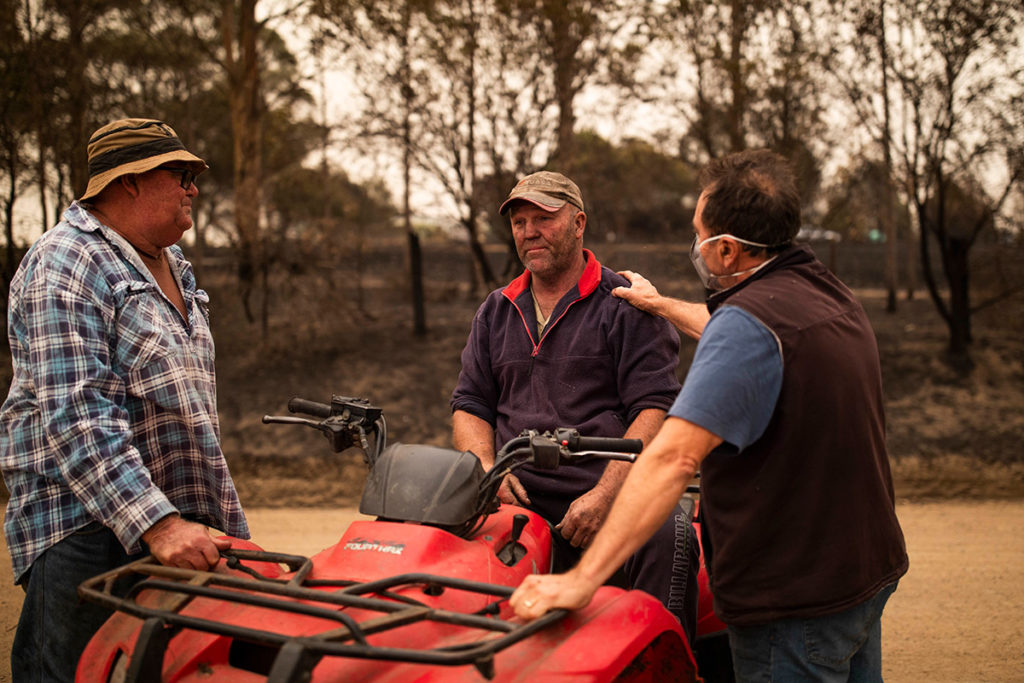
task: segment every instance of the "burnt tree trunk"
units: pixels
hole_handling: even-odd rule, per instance
[[[225,64],[229,85],[229,99],[233,137],[234,218],[238,239],[238,273],[242,303],[248,322],[256,322],[251,299],[259,274],[264,270],[260,222],[262,200],[261,191],[262,164],[260,135],[261,123],[260,86],[257,43],[258,26],[255,17],[256,0],[224,0],[221,22],[222,40],[225,53]]]

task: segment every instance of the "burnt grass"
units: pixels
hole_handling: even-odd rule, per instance
[[[469,285],[471,269],[466,246],[446,242],[424,243],[426,335],[415,335],[403,240],[390,240],[364,252],[362,268],[357,270],[350,260],[294,267],[272,274],[266,326],[246,320],[232,269],[211,259],[203,263],[198,281],[211,295],[211,319],[217,344],[218,398],[224,449],[245,506],[344,506],[357,504],[366,472],[360,453],[353,449],[335,455],[321,434],[299,426],[261,424],[263,414],[287,414],[287,399],[296,396],[327,402],[333,394],[366,398],[385,411],[390,442],[450,445],[449,396],[458,375],[462,347],[474,313],[486,291]],[[902,292],[895,313],[888,313],[878,265],[885,261],[880,250],[843,244],[834,252],[819,252],[854,289],[868,312],[878,338],[886,400],[888,445],[899,499],[1024,498],[1024,293],[1012,294],[974,314],[970,371],[949,359],[947,328],[922,286],[909,299]],[[642,272],[666,294],[693,299],[700,294],[682,245],[589,245],[606,266]],[[696,342],[683,340],[678,374],[684,378]],[[1002,280],[971,294],[980,302],[1007,286]],[[506,261],[501,247],[490,248],[497,269]],[[10,360],[4,359],[1,381],[9,384]],[[257,318],[261,299],[257,294],[251,300]]]
[[[324,286],[323,271],[283,276],[275,289],[267,335],[243,321],[229,291],[211,292],[220,305],[215,313],[221,412],[225,447],[244,502],[250,505],[345,505],[357,502],[366,471],[359,452],[332,454],[324,437],[300,427],[260,424],[263,413],[284,414],[289,396],[327,401],[332,394],[365,397],[385,410],[390,442],[450,445],[449,397],[460,367],[459,356],[474,312],[486,291],[468,285],[470,269],[466,248],[448,243],[424,244],[427,334],[413,335],[410,289],[400,254],[378,258],[386,267],[364,271],[361,290],[343,276]],[[822,255],[855,290],[871,318],[879,344],[887,408],[887,436],[898,497],[905,499],[958,498],[1018,498],[1024,495],[1024,295],[1021,291],[975,313],[969,371],[948,356],[948,329],[922,286],[909,298],[901,291],[895,313],[888,313],[877,265],[884,261],[880,251],[848,245]],[[666,294],[693,299],[700,294],[683,247],[676,245],[591,245],[604,264],[616,269],[630,268],[648,276]],[[696,344],[683,340],[678,373],[683,378]],[[505,261],[501,249],[491,250],[497,267]],[[988,289],[974,295],[980,301],[992,295]],[[390,245],[401,252],[403,243]]]

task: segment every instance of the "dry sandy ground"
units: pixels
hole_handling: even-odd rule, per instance
[[[899,503],[898,513],[906,535],[912,567],[888,605],[883,619],[885,676],[889,681],[930,682],[1024,681],[1024,502],[1018,501]],[[254,540],[267,549],[309,555],[335,542],[349,522],[357,516],[351,509],[254,509],[249,511]],[[4,551],[0,568],[0,683],[10,683],[8,656],[21,600],[21,590],[11,586],[9,561]]]

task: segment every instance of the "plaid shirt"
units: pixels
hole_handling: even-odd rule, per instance
[[[56,227],[44,235],[25,256],[11,285],[8,322],[14,374],[8,397],[0,410],[0,467],[10,493],[4,529],[17,581],[44,550],[95,519],[111,529],[129,553],[141,551],[141,534],[164,516],[176,512],[245,539],[250,533],[220,446],[215,387],[214,348],[208,322],[207,293],[196,289],[193,271],[177,246],[164,250],[186,301],[187,322],[164,295],[132,246],[74,201]]]

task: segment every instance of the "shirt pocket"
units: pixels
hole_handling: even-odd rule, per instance
[[[160,404],[159,396],[181,373],[179,361],[189,343],[186,330],[154,284],[146,282],[127,282],[119,291],[114,344],[114,355],[117,372],[124,379],[129,396],[145,397]]]

